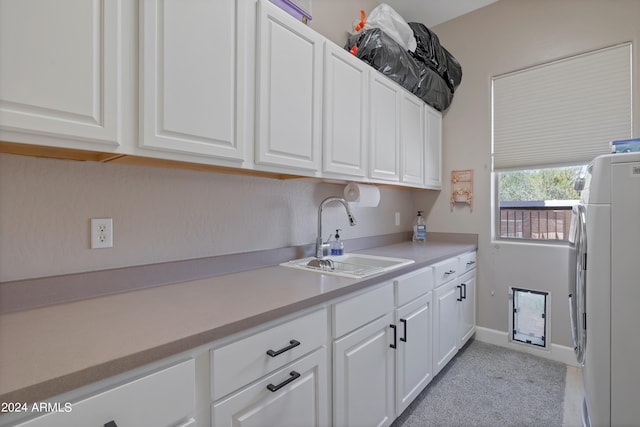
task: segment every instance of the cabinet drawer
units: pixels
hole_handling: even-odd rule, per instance
[[[312,353],[248,386],[213,404],[211,408],[213,426],[297,426],[317,427],[329,425],[328,414],[328,390],[327,353],[326,348],[320,348]]]
[[[459,265],[458,270],[460,275],[465,273],[475,268],[476,266],[476,254],[475,250],[474,252],[467,253],[460,256],[459,261]]]
[[[287,322],[211,351],[211,394],[214,401],[287,364],[307,353],[326,344],[327,340],[327,318],[326,309],[322,309],[315,312]]]
[[[441,286],[443,284],[456,277],[457,277],[459,268],[459,258],[455,257],[439,262],[433,266],[435,274],[435,287]]]
[[[430,291],[433,289],[434,281],[434,275],[432,266],[427,268],[421,269],[400,277],[394,280],[397,306],[401,306]]]
[[[104,426],[113,421],[119,426],[163,427],[175,426],[195,410],[195,361],[191,359],[184,362],[124,384],[75,403],[65,412],[65,402],[59,402],[63,412],[53,412],[18,425],[20,427]]]
[[[388,283],[381,287],[333,305],[333,337],[337,338],[383,315],[392,311],[394,307],[394,302],[393,283]]]

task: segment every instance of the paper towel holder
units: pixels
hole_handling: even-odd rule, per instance
[[[350,182],[345,187],[343,192],[344,194],[344,198],[352,205],[360,207],[377,207],[380,201],[380,192],[378,187],[374,185],[354,182]]]

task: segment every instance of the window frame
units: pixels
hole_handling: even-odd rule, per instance
[[[555,168],[583,165],[591,161],[593,157],[611,151],[601,142],[609,138],[615,140],[632,133],[633,112],[630,88],[633,84],[632,63],[634,44],[631,40],[607,46],[573,54],[490,77],[491,107],[491,216],[491,240],[496,242],[553,245],[567,245],[567,240],[556,240],[501,236],[500,181],[499,173],[517,170],[530,170],[538,168]],[[608,85],[598,84],[599,91],[585,91],[598,99],[575,97],[574,93],[585,93],[584,87],[594,88],[593,78],[599,82],[604,71],[615,74],[616,78],[607,81]],[[606,101],[610,111],[615,112],[613,117],[603,116],[601,105],[598,101]],[[560,109],[548,110],[547,104],[558,105]],[[590,73],[580,73],[584,68],[589,69]],[[591,118],[584,123],[585,116]],[[564,123],[559,128],[556,123]]]
[[[492,215],[492,226],[491,231],[492,241],[496,243],[505,243],[542,245],[567,246],[569,243],[567,239],[562,240],[554,239],[542,239],[510,237],[503,237],[500,235],[501,223],[501,215],[499,195],[499,173],[508,171],[492,171],[492,178],[491,195],[492,201],[491,205]],[[557,166],[561,168],[565,166]],[[567,165],[570,166],[577,166],[575,165]]]

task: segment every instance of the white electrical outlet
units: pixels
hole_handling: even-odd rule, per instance
[[[91,249],[102,248],[113,248],[113,226],[111,218],[91,218]]]
[[[400,212],[395,212],[395,226],[400,226]]]

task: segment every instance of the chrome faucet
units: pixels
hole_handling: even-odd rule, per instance
[[[356,226],[356,221],[350,208],[348,203],[345,199],[333,196],[331,196],[323,200],[320,204],[318,210],[318,223],[317,228],[316,251],[316,258],[319,259],[325,258],[324,257],[325,250],[328,250],[329,244],[323,241],[322,232],[322,215],[323,207],[327,204],[334,201],[341,203],[345,208],[349,221],[350,226]]]

